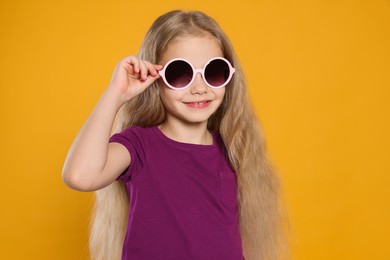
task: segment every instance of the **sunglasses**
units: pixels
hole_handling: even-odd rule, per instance
[[[193,82],[197,73],[200,73],[203,79],[208,86],[212,88],[221,88],[227,85],[231,79],[235,71],[229,61],[224,58],[220,57],[217,57],[210,59],[202,69],[194,69],[191,63],[184,59],[180,58],[176,58],[171,60],[166,63],[164,67],[159,73],[166,85],[172,89],[177,90],[182,90],[190,86]]]

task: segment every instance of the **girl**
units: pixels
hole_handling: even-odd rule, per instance
[[[118,63],[113,74],[110,84],[76,138],[70,149],[63,168],[63,179],[71,188],[83,191],[97,191],[94,217],[91,231],[90,248],[93,259],[244,259],[280,259],[284,251],[278,180],[268,161],[261,129],[247,98],[244,76],[231,44],[222,30],[212,18],[201,12],[172,11],[161,16],[153,23],[145,38],[138,56],[128,56]],[[115,134],[111,136],[113,125]]]

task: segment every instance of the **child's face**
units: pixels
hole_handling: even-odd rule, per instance
[[[160,90],[160,97],[166,109],[168,122],[177,121],[188,123],[206,123],[209,118],[218,108],[221,104],[223,100],[225,92],[225,87],[217,89],[208,87],[200,74],[197,74],[195,79],[189,87],[183,90],[174,90],[166,86],[162,79],[159,80]],[[183,58],[190,62],[195,69],[202,68],[211,58],[218,57],[223,57],[222,51],[218,43],[214,37],[206,35],[207,36],[193,36],[181,37],[171,42],[158,63],[164,65],[170,60],[174,58]]]

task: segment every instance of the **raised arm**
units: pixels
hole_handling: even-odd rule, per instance
[[[62,176],[65,183],[71,188],[82,191],[92,191],[100,189],[112,183],[128,166],[131,162],[130,154],[124,146],[118,143],[109,143],[109,139],[116,114],[122,105],[138,95],[159,78],[158,71],[163,67],[159,65],[154,65],[146,61],[140,60],[134,56],[129,56],[118,63],[115,69],[109,86],[103,94],[99,101],[87,120],[82,127],[70,148],[63,167]]]

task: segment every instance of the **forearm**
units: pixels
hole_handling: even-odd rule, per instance
[[[122,105],[114,96],[111,92],[106,91],[102,96],[87,120],[79,132],[70,149],[64,164],[63,173],[64,181],[69,184],[73,182],[88,182],[88,180],[93,180],[103,169],[107,159],[107,155],[109,139],[116,114],[121,106]]]
[[[147,61],[141,60],[132,55],[125,58],[120,61],[115,68],[110,84],[76,137],[69,151],[65,161],[62,174],[64,180],[67,185],[75,189],[82,190],[92,190],[106,186],[112,181],[115,180],[115,176],[125,169],[126,164],[130,163],[131,158],[126,157],[125,151],[120,152],[120,148],[113,146],[109,146],[109,139],[116,114],[124,103],[136,97],[159,78],[158,70],[162,70],[162,66],[153,64]]]

